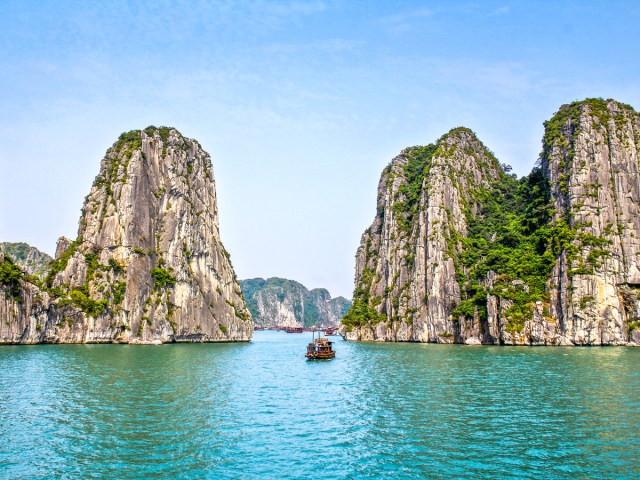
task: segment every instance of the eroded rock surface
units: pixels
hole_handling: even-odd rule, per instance
[[[611,100],[591,99],[563,106],[546,125],[541,157],[530,175],[517,180],[468,129],[456,128],[441,138],[435,145],[407,148],[382,173],[378,191],[378,212],[372,226],[364,233],[356,258],[354,303],[342,323],[347,339],[378,341],[408,341],[479,344],[581,345],[616,345],[637,344],[640,339],[640,275],[638,238],[640,234],[640,177],[638,173],[638,150],[640,143],[640,116],[631,107]]]
[[[0,315],[9,332],[0,331],[0,341],[7,343],[68,342],[114,342],[137,343],[224,341],[247,341],[252,337],[253,324],[227,253],[220,240],[215,186],[210,157],[195,140],[186,138],[174,129],[149,127],[143,131],[133,131],[122,135],[102,160],[100,171],[84,203],[77,238],[73,241],[62,237],[58,242],[56,257],[41,290],[26,281],[20,298],[5,296],[5,304]]]

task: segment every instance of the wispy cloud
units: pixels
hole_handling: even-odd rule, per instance
[[[495,9],[497,10],[492,11],[487,14],[487,17],[498,16],[504,15],[508,14],[510,10],[510,6],[502,6],[502,7]]]
[[[385,27],[395,33],[399,33],[410,30],[412,29],[416,20],[423,19],[431,16],[434,13],[429,9],[421,8],[413,10],[402,12],[384,17],[379,19],[377,23]]]
[[[332,54],[349,53],[355,52],[363,46],[366,42],[359,40],[355,40],[335,38],[307,43],[275,43],[266,45],[261,49],[267,54],[294,54],[302,52],[312,52]]]
[[[383,26],[393,33],[401,33],[412,30],[420,20],[431,17],[444,14],[457,14],[489,17],[507,15],[510,11],[510,6],[506,5],[493,9],[488,9],[485,5],[470,3],[469,4],[453,5],[434,9],[422,8],[400,12],[380,18],[376,23]]]
[[[326,3],[319,1],[312,2],[296,1],[291,2],[265,2],[260,9],[275,15],[284,17],[301,15],[306,16],[324,11],[327,7]]]
[[[391,15],[383,18],[379,20],[379,23],[384,24],[395,24],[408,22],[418,18],[422,18],[427,17],[432,15],[432,10],[424,8],[414,10]]]
[[[429,58],[412,58],[397,59],[394,68],[400,71],[411,68],[413,72],[424,72],[420,74],[416,73],[412,80],[430,88],[436,88],[440,91],[459,92],[462,96],[481,95],[489,95],[495,98],[514,99],[527,95],[543,93],[548,86],[549,78],[535,69],[517,62],[509,61],[497,61],[489,62],[470,59],[433,57]],[[411,86],[416,89],[416,84]]]

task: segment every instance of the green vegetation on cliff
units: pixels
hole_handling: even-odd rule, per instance
[[[365,268],[359,281],[356,286],[351,307],[342,319],[342,323],[349,330],[355,327],[370,324],[375,324],[385,320],[387,315],[378,313],[374,307],[378,305],[381,299],[377,298],[371,298],[371,289],[374,273],[368,266],[370,258],[374,253],[372,251],[370,237],[365,246],[364,256],[365,258]]]
[[[518,180],[502,171],[491,189],[480,189],[475,199],[478,209],[475,213],[467,210],[468,237],[461,239],[463,247],[459,257],[457,276],[461,289],[462,302],[453,311],[454,316],[473,317],[475,309],[482,321],[487,319],[487,295],[492,294],[514,302],[506,312],[509,330],[520,330],[531,313],[532,302],[546,300],[545,286],[555,262],[555,257],[549,247],[551,239],[558,233],[548,226],[550,208],[548,183],[543,176],[541,168],[537,165],[530,175]],[[487,285],[487,275],[492,270],[496,275],[492,286]]]
[[[399,225],[404,233],[409,234],[414,226],[414,221],[417,213],[424,180],[428,174],[433,156],[437,149],[437,145],[432,144],[425,146],[415,146],[405,151],[405,155],[407,162],[403,168],[405,181],[400,188],[398,193],[402,200],[396,201],[393,205],[393,209],[396,214]]]
[[[330,294],[326,289],[320,288],[309,290],[303,285],[296,281],[274,277],[267,279],[257,278],[240,281],[240,285],[250,311],[256,325],[268,326],[279,325],[284,321],[291,322],[308,327],[324,325],[335,325],[349,308],[350,302],[342,297],[331,298]]]
[[[588,98],[584,100],[562,105],[556,114],[548,121],[544,122],[545,131],[543,139],[543,146],[545,152],[555,144],[567,146],[571,136],[567,133],[574,133],[579,127],[579,119],[585,109],[588,109],[591,115],[598,120],[598,124],[602,127],[606,127],[612,118],[617,125],[624,120],[624,112],[631,113],[635,112],[632,106],[615,101],[611,99],[604,100],[603,98]],[[609,102],[615,102],[616,105],[621,108],[621,112],[613,116],[608,106]],[[573,153],[570,147],[569,154]]]
[[[21,269],[14,263],[10,257],[5,255],[2,262],[0,264],[0,285],[5,291],[5,295],[12,298],[17,301],[21,301],[21,288],[20,281],[24,279],[24,275]]]
[[[152,270],[151,275],[154,281],[154,285],[158,288],[172,287],[176,284],[176,279],[174,275],[166,269],[161,267],[157,267]]]
[[[519,179],[488,150],[468,128],[452,129],[434,145],[407,148],[383,171],[384,189],[378,192],[378,212],[373,226],[365,232],[358,256],[358,275],[352,308],[342,320],[347,329],[386,321],[390,327],[399,320],[411,325],[416,311],[428,317],[429,285],[424,298],[418,298],[415,292],[425,287],[414,283],[424,281],[439,263],[418,262],[417,255],[431,256],[422,248],[443,248],[446,260],[453,260],[460,297],[449,291],[444,310],[452,314],[455,328],[462,329],[461,320],[479,319],[482,331],[488,318],[488,301],[493,296],[499,298],[498,313],[506,322],[506,330],[511,333],[522,331],[527,320],[532,318],[536,302],[541,302],[541,313],[548,318],[550,314],[549,281],[558,258],[566,259],[568,276],[593,274],[611,254],[608,236],[623,229],[622,223],[609,222],[602,237],[590,234],[590,221],[577,221],[575,211],[583,204],[568,198],[576,168],[585,168],[573,165],[580,134],[593,135],[593,129],[626,144],[631,140],[619,132],[636,114],[631,106],[599,98],[563,105],[545,125],[542,156],[529,175]],[[585,184],[584,189],[588,197],[598,201],[598,184]],[[417,237],[420,225],[426,225],[427,242]],[[446,283],[445,273],[437,273],[439,281]],[[436,301],[434,309],[443,308]]]
[[[42,277],[46,275],[50,263],[53,259],[47,254],[28,244],[23,242],[2,242],[0,245],[0,251],[10,256],[14,262],[28,273]]]
[[[83,241],[81,236],[74,240],[70,245],[60,256],[59,258],[51,262],[49,271],[46,277],[45,282],[46,286],[50,288],[53,284],[54,279],[57,274],[65,269],[70,259],[77,250]]]

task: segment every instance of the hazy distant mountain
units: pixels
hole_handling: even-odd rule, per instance
[[[320,288],[309,290],[303,285],[296,281],[273,277],[266,280],[261,278],[241,280],[240,284],[247,302],[248,307],[252,314],[255,324],[259,326],[274,326],[278,325],[289,326],[335,326],[350,307],[351,302],[343,297],[331,298],[330,293],[325,289]]]
[[[0,245],[0,251],[11,257],[15,262],[19,266],[30,274],[34,274],[42,277],[46,274],[49,265],[53,258],[47,254],[28,244],[23,242],[11,243],[13,242],[2,242]]]

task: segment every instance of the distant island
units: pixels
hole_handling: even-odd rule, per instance
[[[44,278],[49,270],[51,262],[54,260],[51,256],[24,242],[0,242],[0,252],[8,256],[21,268],[27,273],[33,275]]]
[[[295,281],[274,277],[267,279],[257,278],[244,280],[240,280],[240,285],[256,326],[264,327],[283,326],[317,327],[324,326],[335,327],[350,307],[352,303],[343,297],[331,298],[330,294],[326,289],[320,288],[309,290],[303,285]]]

